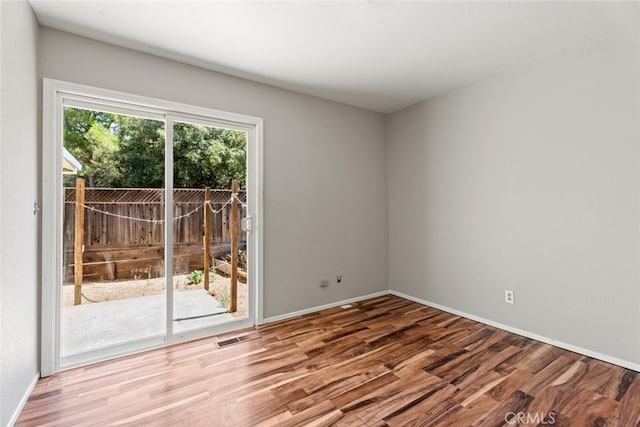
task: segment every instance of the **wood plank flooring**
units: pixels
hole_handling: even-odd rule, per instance
[[[111,425],[162,426],[462,426],[538,425],[640,427],[640,377],[638,373],[465,319],[393,296],[385,296],[357,303],[348,309],[336,308],[257,328],[262,338],[219,349],[214,343],[232,335],[210,338],[62,372],[38,382],[18,421],[17,426],[103,426]]]

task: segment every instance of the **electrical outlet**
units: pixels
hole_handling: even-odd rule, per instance
[[[515,302],[514,295],[514,291],[510,290],[505,290],[505,302],[510,304],[514,304]]]
[[[325,288],[329,286],[329,280],[324,279],[320,281],[320,287]]]
[[[342,280],[342,275],[337,275],[337,279],[336,280],[337,284],[341,284]]]

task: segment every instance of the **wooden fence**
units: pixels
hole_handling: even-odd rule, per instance
[[[86,188],[84,194],[83,281],[92,281],[126,279],[138,277],[157,277],[163,274],[164,218],[164,189],[122,189]],[[204,213],[205,209],[205,189],[174,189],[173,215],[176,219],[168,226],[173,226],[174,248],[174,273],[183,273],[203,268]],[[217,256],[230,250],[231,190],[211,190],[211,207],[220,213],[210,213],[209,239],[212,256]],[[65,199],[63,233],[65,276],[67,283],[73,282],[76,196],[76,188],[64,188]],[[241,249],[246,239],[246,235],[237,224]],[[246,199],[246,192],[239,192],[238,197],[243,203]],[[246,216],[245,208],[239,205],[240,217]]]

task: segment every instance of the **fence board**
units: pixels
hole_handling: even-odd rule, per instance
[[[164,224],[139,221],[109,215],[101,212],[135,218],[150,220],[164,220],[163,190],[155,189],[105,189],[85,188],[85,222],[84,227],[85,263],[98,261],[113,263],[131,259],[147,258],[137,256],[136,250],[151,247],[156,248],[164,245]],[[174,221],[173,228],[174,242],[176,246],[202,247],[204,212],[204,189],[175,189],[173,217],[181,216],[199,207],[201,208],[187,217]],[[75,209],[75,188],[65,188],[64,222],[63,227],[64,265],[67,270],[73,266],[73,256],[68,256],[70,250],[73,254]],[[229,222],[231,206],[230,204],[217,214],[211,213],[210,241],[212,245],[229,242],[230,237]],[[230,198],[230,190],[212,190],[212,208],[219,211]],[[108,264],[106,273],[100,273],[102,277],[113,277],[113,264]],[[99,260],[90,254],[102,253],[109,251],[109,259],[103,258]],[[239,239],[246,242],[246,233],[239,229]],[[239,205],[240,217],[246,216],[246,210]],[[246,194],[240,191],[239,196],[241,200],[246,200]],[[112,249],[123,249],[120,254]],[[163,257],[162,252],[153,258]],[[96,276],[96,270],[89,270]],[[186,264],[195,265],[191,260]],[[154,273],[158,267],[154,265]],[[128,269],[122,268],[122,272]]]

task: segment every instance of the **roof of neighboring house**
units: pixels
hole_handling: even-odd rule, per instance
[[[63,174],[77,174],[80,169],[81,171],[82,167],[80,162],[67,150],[63,146]]]

